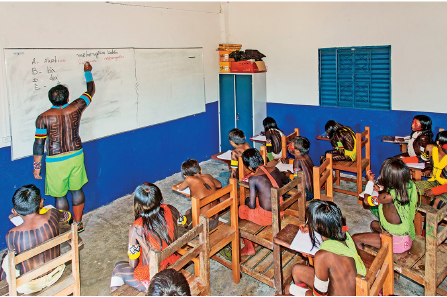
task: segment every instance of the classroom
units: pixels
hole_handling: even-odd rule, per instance
[[[305,136],[311,143],[310,156],[316,167],[325,152],[331,149],[329,142],[316,140],[316,137],[325,132],[326,121],[334,120],[360,134],[369,126],[370,167],[377,179],[384,161],[401,153],[400,146],[382,141],[383,136],[409,136],[414,116],[422,114],[430,117],[434,136],[446,128],[447,60],[443,58],[442,49],[447,48],[447,2],[0,2],[0,188],[2,189],[1,202],[5,206],[0,209],[0,250],[7,249],[6,234],[13,226],[8,217],[11,214],[11,199],[19,187],[33,183],[43,192],[45,188],[44,179],[35,179],[32,173],[32,153],[24,153],[17,158],[13,155],[20,149],[11,132],[19,126],[20,120],[13,117],[15,105],[11,102],[11,48],[14,52],[36,52],[53,48],[63,53],[76,48],[79,52],[102,49],[105,54],[116,55],[108,63],[127,63],[120,55],[127,57],[127,51],[136,53],[133,67],[120,74],[127,86],[135,87],[135,72],[139,72],[137,50],[192,50],[202,65],[198,77],[203,80],[200,100],[181,102],[186,105],[171,105],[162,101],[155,105],[161,117],[151,109],[151,105],[143,106],[138,116],[131,116],[139,103],[131,102],[133,94],[127,97],[125,91],[115,97],[123,102],[117,112],[125,115],[126,121],[115,123],[118,126],[135,121],[118,133],[112,123],[100,127],[86,126],[87,129],[99,134],[84,142],[85,164],[89,182],[83,188],[85,195],[84,213],[87,216],[122,201],[119,199],[134,194],[135,188],[145,182],[155,183],[175,175],[176,182],[182,181],[179,174],[182,162],[192,157],[205,167],[222,163],[215,172],[229,170],[224,163],[211,159],[211,156],[226,151],[227,137],[221,132],[220,97],[223,92],[219,74],[218,44],[242,44],[242,50],[255,49],[267,56],[263,58],[268,71],[260,75],[265,76],[266,115],[276,120],[277,125],[287,136],[299,128],[299,136]],[[385,49],[389,64],[387,75],[384,76],[384,90],[379,105],[354,108],[334,105],[322,98],[321,58],[325,51]],[[96,85],[96,97],[118,92],[119,85],[106,84],[103,90]],[[83,78],[83,67],[68,69],[71,76]],[[446,293],[445,269],[437,293]],[[152,86],[150,81],[138,80],[139,91]],[[247,138],[258,134],[263,130],[245,131]],[[18,108],[26,112],[26,97]],[[128,203],[126,212],[133,213],[133,202]],[[54,204],[54,199],[46,195],[46,204]],[[436,282],[436,273],[425,276]],[[52,107],[47,97],[43,106]],[[137,124],[146,115],[147,123]],[[112,271],[104,272],[110,281]],[[243,272],[241,279],[252,277]],[[34,138],[35,127],[28,132]],[[170,189],[163,196],[174,195]],[[95,63],[91,62],[95,79]],[[132,213],[126,227],[133,221]],[[189,94],[187,83],[183,91]],[[95,99],[89,109],[95,109]],[[277,289],[265,294],[277,294]],[[89,243],[83,238],[86,250]],[[428,295],[435,295],[436,287]],[[228,282],[234,282],[231,273]],[[127,230],[122,237],[127,240]],[[132,104],[132,111],[125,106]]]

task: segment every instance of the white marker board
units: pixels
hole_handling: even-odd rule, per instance
[[[32,155],[36,117],[51,107],[47,90],[59,83],[67,85],[70,92],[70,103],[87,90],[83,71],[83,62],[90,61],[93,68],[92,72],[96,87],[96,92],[91,103],[82,116],[80,135],[84,142],[167,121],[205,111],[204,84],[203,76],[202,49],[145,49],[123,48],[119,49],[5,49],[6,77],[8,90],[12,143],[12,160]],[[181,87],[187,96],[179,96]],[[136,65],[136,49],[140,58]],[[193,59],[187,58],[192,54],[198,57]],[[170,62],[165,58],[169,56],[174,59]],[[152,79],[158,83],[149,83]],[[163,64],[159,61],[164,56]],[[162,55],[153,54],[160,51]]]

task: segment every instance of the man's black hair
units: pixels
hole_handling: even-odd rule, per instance
[[[309,140],[305,137],[301,136],[296,136],[298,137],[294,137],[291,141],[294,145],[294,148],[300,151],[300,153],[302,156],[307,155],[310,149],[310,144]]]
[[[191,296],[190,288],[188,283],[184,275],[173,269],[169,268],[170,269],[165,269],[159,272],[151,279],[150,284],[147,291],[146,296]]]
[[[184,176],[193,176],[196,174],[200,173],[200,166],[198,161],[194,159],[187,159],[186,161],[182,163],[181,167],[181,171]]]
[[[19,188],[14,194],[12,200],[13,208],[18,214],[23,216],[39,212],[39,207],[41,202],[41,198],[40,191],[35,185],[31,184],[30,185],[26,185]]]
[[[255,171],[259,166],[264,165],[264,161],[261,155],[257,149],[253,148],[249,148],[242,153],[242,159],[245,167],[250,168]]]
[[[325,237],[329,239],[340,241],[346,241],[346,233],[342,229],[344,224],[344,220],[341,211],[338,206],[334,203],[330,201],[325,201],[317,199],[310,202],[306,209],[306,217],[307,223],[309,227],[309,233],[313,247],[322,243],[317,242],[314,232],[316,232]]]
[[[239,129],[235,128],[231,130],[228,135],[229,139],[230,140],[234,142],[236,144],[241,144],[245,143],[245,136],[243,131]]]
[[[61,106],[66,104],[69,96],[69,92],[67,87],[63,85],[57,85],[49,90],[48,95],[50,102],[55,106]]]

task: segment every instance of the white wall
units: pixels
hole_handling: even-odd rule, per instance
[[[221,17],[219,2],[198,2],[194,3],[184,2],[129,2],[123,3],[75,2],[14,2],[8,3],[0,2],[0,89],[0,147],[11,144],[2,142],[3,137],[10,135],[4,61],[3,48],[110,48],[129,47],[154,48],[203,47],[206,103],[215,102],[218,96],[218,53],[215,51],[220,41],[222,33],[220,29]]]
[[[319,105],[318,82],[318,49],[332,47],[391,45],[391,67],[392,109],[437,112],[443,113],[447,111],[446,93],[447,89],[447,59],[446,55],[447,43],[447,3],[437,2],[432,3],[402,2],[393,3],[381,2],[332,2],[328,3],[318,2],[311,3],[305,2],[230,2],[227,17],[230,43],[241,43],[244,49],[257,49],[267,56],[264,60],[268,68],[267,77],[267,102],[310,105]]]

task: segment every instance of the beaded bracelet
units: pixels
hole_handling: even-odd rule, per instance
[[[33,162],[34,171],[35,170],[40,170],[41,168],[41,162]]]

